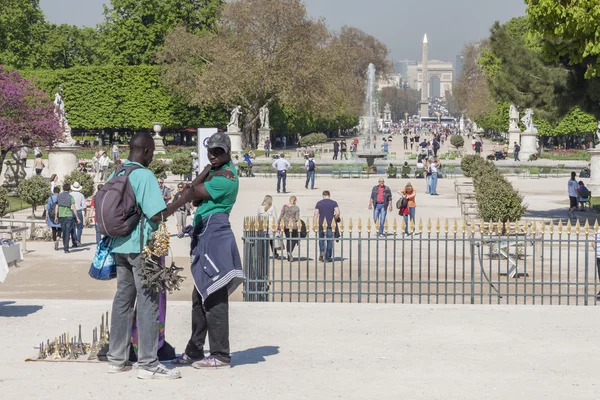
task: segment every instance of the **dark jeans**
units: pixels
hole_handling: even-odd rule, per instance
[[[320,237],[319,243],[320,255],[324,255],[324,258],[328,260],[332,258],[333,246],[334,238],[333,240],[334,235],[332,229],[328,228],[325,232],[321,230],[319,232],[319,239]]]
[[[298,243],[298,240],[294,240],[299,237],[299,231],[296,229],[291,230],[286,228],[284,231],[286,238],[288,239],[286,244],[287,252],[291,254]]]
[[[38,176],[42,174],[43,169],[35,169],[36,176],[37,174]]]
[[[338,158],[338,151],[334,151],[333,158],[333,160],[337,160]]]
[[[83,210],[78,210],[77,213],[79,219],[79,223],[75,223],[75,225],[72,233],[73,241],[74,245],[77,242],[81,242],[81,238],[83,229],[84,227]]]
[[[52,241],[54,241],[58,240],[61,236],[61,228],[59,227],[52,227]]]
[[[204,357],[204,349],[207,333],[210,343],[210,354],[222,362],[230,362],[229,331],[228,308],[228,289],[225,287],[209,295],[203,306],[201,297],[198,291],[194,288],[192,296],[192,332],[191,337],[186,347],[185,353],[191,358],[200,359]]]
[[[347,160],[348,159],[347,156],[347,151],[341,151],[340,156],[340,160],[345,159]]]
[[[519,152],[514,152],[514,161],[520,161],[519,158]]]
[[[98,245],[101,240],[101,234],[99,230],[98,224],[96,222],[95,224],[96,240],[96,244]]]
[[[61,226],[63,243],[63,249],[68,252],[69,249],[69,241],[71,238],[74,227],[74,217],[62,217],[58,219]]]
[[[134,308],[136,312],[136,320],[138,331],[138,364],[140,368],[153,368],[159,363],[157,353],[159,330],[159,292],[145,290],[142,285],[141,272],[141,254],[114,254],[114,259],[117,266],[117,289],[114,299],[112,309],[109,350],[107,355],[109,363],[116,366],[123,366],[129,359]]]
[[[311,189],[314,189],[314,185],[316,172],[315,170],[311,171],[307,171],[306,174],[306,181],[305,186],[307,189],[310,181],[311,184]]]
[[[277,174],[277,192],[280,193],[281,185],[282,183],[283,185],[283,192],[286,192],[286,181],[287,175],[286,171],[278,171]]]

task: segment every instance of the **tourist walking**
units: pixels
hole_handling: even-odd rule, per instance
[[[99,159],[98,164],[99,162],[99,167],[101,172],[100,177],[100,181],[104,182],[107,178],[109,163],[110,165],[110,160],[107,155],[105,151],[103,151],[100,158]]]
[[[439,171],[441,165],[438,158],[434,157],[431,161],[429,165],[429,169],[431,174],[430,177],[430,193],[428,194],[436,196],[438,195],[437,190],[437,186]]]
[[[277,249],[275,246],[275,232],[273,226],[277,223],[278,219],[277,211],[273,203],[273,199],[271,195],[266,195],[258,209],[258,217],[262,220],[264,225],[266,223],[267,227],[266,231],[270,239],[269,241],[271,249],[273,253],[273,258],[278,260],[279,256]]]
[[[332,262],[334,236],[333,225],[333,221],[340,222],[340,211],[338,203],[330,198],[331,196],[329,191],[326,190],[322,192],[323,199],[316,204],[313,219],[313,225],[318,226],[319,238],[319,246],[320,252],[319,261]]]
[[[403,137],[403,145],[404,150],[407,150],[408,148],[408,136],[406,132],[404,132]],[[412,142],[411,144],[411,149],[412,147]]]
[[[81,246],[81,241],[82,233],[84,225],[84,217],[87,207],[87,202],[85,196],[81,193],[82,187],[78,182],[74,182],[71,188],[71,195],[75,201],[75,205],[77,216],[77,224],[74,228],[72,232],[73,243],[77,245],[77,246]]]
[[[407,199],[407,206],[403,209],[400,210],[400,215],[402,215],[404,219],[405,223],[405,235],[409,235],[409,218],[415,225],[416,203],[416,192],[411,183],[409,181],[405,187],[399,194]]]
[[[29,149],[27,146],[23,146],[19,151],[19,155],[22,166],[25,168],[27,167],[27,161]]]
[[[271,143],[270,139],[266,139],[265,142],[264,146],[265,156],[268,158],[270,158],[271,144]]]
[[[54,190],[58,183],[58,178],[57,174],[52,174],[50,178],[50,192],[54,194]]]
[[[38,156],[37,154],[34,161],[34,167],[36,175],[39,176],[41,175],[45,165],[43,162],[41,152]]]
[[[93,172],[98,180],[100,170],[99,165],[99,153],[97,152],[96,151],[94,155],[92,158],[92,166]]]
[[[192,255],[196,261],[192,264],[192,274],[195,286],[192,297],[192,333],[183,355],[174,364],[191,364],[194,368],[207,369],[229,367],[231,360],[229,336],[229,317],[228,296],[235,291],[244,278],[239,251],[229,221],[229,215],[236,201],[239,187],[237,172],[231,161],[231,142],[229,136],[221,132],[211,136],[207,143],[209,164],[192,184],[191,190],[184,191],[184,195],[196,208],[192,246]],[[210,356],[204,357],[204,349],[207,333],[210,341]]]
[[[480,139],[477,139],[475,142],[474,147],[475,153],[479,156],[483,149],[482,147],[483,147],[482,143]]]
[[[514,143],[513,150],[514,157],[514,161],[520,161],[519,156],[520,148],[519,144],[515,141]]]
[[[390,188],[386,186],[383,178],[379,178],[378,184],[372,188],[368,209],[373,211],[373,219],[376,224],[379,220],[379,227],[378,236],[384,236],[384,226],[388,209],[391,213],[393,209],[392,198],[392,193]]]
[[[171,202],[172,197],[170,189],[164,185],[164,179],[160,178],[158,180],[158,185],[161,192],[162,197],[165,203],[166,204],[168,204],[170,200]]]
[[[284,205],[281,211],[278,223],[278,229],[283,231],[287,239],[286,243],[287,257],[288,261],[292,261],[292,254],[298,242],[299,234],[299,217],[300,209],[296,204],[297,200],[296,196],[291,196],[288,204]]]
[[[61,226],[56,219],[56,208],[58,196],[60,192],[60,187],[55,186],[50,197],[48,198],[45,209],[46,209],[46,219],[47,225],[51,228],[52,232],[52,240],[54,243],[54,248],[56,252],[59,248],[59,240],[61,236]]]
[[[138,132],[131,138],[129,145],[129,157],[114,174],[122,175],[129,172],[128,179],[135,196],[135,202],[140,211],[141,220],[128,235],[113,238],[113,254],[117,270],[117,288],[113,302],[108,357],[108,373],[118,373],[126,371],[130,354],[131,340],[131,332],[135,306],[138,346],[137,378],[142,379],[176,379],[182,377],[178,371],[167,368],[160,364],[157,356],[159,333],[159,292],[145,289],[142,282],[142,260],[141,249],[145,246],[160,222],[163,221],[185,203],[183,197],[178,201],[165,206],[155,175],[147,167],[152,161],[155,148],[154,140],[148,132]],[[96,201],[96,207],[102,207],[101,203]],[[107,212],[102,218],[109,217]]]
[[[96,223],[95,202],[95,194],[92,198],[90,205],[90,216],[89,218],[90,222],[94,223],[95,228],[96,240],[96,245],[100,244],[101,238],[101,234],[97,223]],[[101,190],[103,186],[104,185],[100,184],[97,187],[97,191]]]
[[[309,181],[311,184],[311,189],[315,189],[314,185],[315,185],[316,168],[316,164],[314,160],[314,153],[309,153],[308,158],[305,163],[306,175],[306,177],[305,188],[308,189]]]
[[[342,139],[340,143],[340,160],[345,159],[347,160],[347,145],[345,139]]]
[[[283,150],[286,150],[287,148],[287,137],[285,136],[283,136],[282,141],[283,146]]]
[[[577,209],[577,192],[579,185],[576,179],[576,172],[573,171],[571,174],[571,178],[568,182],[568,194],[570,203],[569,214],[570,218],[574,218],[574,213]]]
[[[336,138],[333,143],[333,160],[337,160],[338,159],[339,147],[340,145]]]
[[[112,151],[113,161],[116,163],[119,158],[119,149],[117,145],[118,144],[114,144],[112,148]]]
[[[80,223],[75,204],[75,200],[70,193],[71,188],[70,184],[66,183],[63,186],[63,191],[58,195],[55,210],[55,223],[60,223],[63,242],[63,249],[65,253],[69,253],[69,242],[72,238],[72,232],[74,228],[74,221],[78,224]],[[73,247],[77,247],[77,244],[74,240]]]
[[[183,206],[177,209],[175,213],[176,221],[177,235],[180,239],[184,237],[183,229],[187,226],[187,216],[191,214],[192,208],[190,203],[186,202]],[[176,203],[183,194],[184,187],[183,183],[179,183],[177,187],[177,193],[174,195],[173,200]]]
[[[287,193],[286,187],[287,171],[292,165],[285,159],[284,153],[281,153],[279,158],[272,164],[273,168],[277,170],[277,193],[280,193],[281,186],[283,186],[283,193]]]

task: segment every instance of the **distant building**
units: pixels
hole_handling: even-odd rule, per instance
[[[453,81],[454,69],[452,63],[436,60],[428,60],[429,90],[428,97],[438,97],[445,98],[445,91],[452,93],[453,87]],[[423,76],[422,71],[422,64],[419,62],[409,62],[408,67],[408,83],[410,87],[417,90],[421,90]]]

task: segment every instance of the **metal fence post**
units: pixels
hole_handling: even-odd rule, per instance
[[[471,252],[471,263],[470,284],[470,297],[471,299],[470,304],[475,304],[475,289],[474,291],[475,285],[475,279],[474,275],[475,269],[475,251],[474,247],[475,247],[473,234],[472,236],[471,234],[470,242]]]
[[[589,240],[587,235],[586,234],[585,245],[585,264],[584,291],[584,305],[587,306],[588,304],[589,284],[589,280],[588,276],[589,272]]]
[[[358,268],[357,272],[358,282],[358,292],[357,296],[358,298],[358,303],[361,303],[362,291],[362,246],[361,235],[359,232],[358,243]]]

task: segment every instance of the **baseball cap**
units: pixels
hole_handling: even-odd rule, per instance
[[[222,148],[225,152],[229,153],[231,149],[231,141],[229,137],[226,133],[221,132],[217,132],[210,137],[207,143],[207,149]]]

